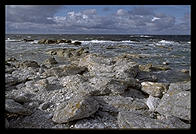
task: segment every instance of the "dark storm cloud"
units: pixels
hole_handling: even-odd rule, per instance
[[[136,7],[131,10],[122,9],[120,8],[116,10],[116,11],[106,15],[100,15],[95,8],[91,8],[83,10],[65,12],[63,16],[55,16],[56,12],[63,6],[50,6],[6,6],[6,31],[20,31],[27,32],[31,31],[39,33],[130,33],[135,34],[139,33],[144,34],[156,34],[181,33],[183,32],[178,32],[184,30],[183,33],[188,33],[190,30],[190,14],[185,14],[184,18],[181,18],[181,23],[176,23],[176,18],[173,16],[158,12],[156,12],[155,8],[145,7]],[[110,10],[102,8],[104,10]]]
[[[152,8],[146,7],[135,7],[130,11],[128,11],[132,14],[137,15],[154,15],[155,13],[154,12],[155,8],[150,7]]]
[[[6,7],[6,31],[14,32],[15,31],[26,31],[28,32],[33,31],[38,32],[41,30],[46,30],[52,25],[56,23],[52,20],[48,20],[47,18],[49,17],[53,17],[55,14],[62,6],[56,5],[53,6],[47,5],[8,5]]]

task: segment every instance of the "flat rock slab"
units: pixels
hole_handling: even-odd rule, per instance
[[[156,107],[156,111],[160,113],[160,114],[167,115],[172,115],[180,118],[186,120],[191,120],[191,94],[189,90],[190,90],[190,82],[183,82],[181,83],[175,83],[171,84],[168,91],[162,98],[157,108]]]
[[[121,111],[123,112],[119,112],[118,117],[118,124],[120,128],[168,128],[190,128],[190,125],[183,122],[177,118],[170,119],[164,120],[153,119],[147,116],[142,115],[142,114],[130,111]]]
[[[93,97],[86,95],[88,96],[79,97],[81,96],[76,96],[71,99],[66,103],[62,103],[59,105],[54,113],[52,120],[57,123],[64,123],[75,120],[80,119],[87,117],[88,117],[97,111],[99,107],[98,103]]]
[[[147,105],[145,104],[144,100],[140,99],[142,100],[136,100],[131,97],[125,97],[118,95],[116,96],[97,96],[96,98],[100,104],[100,108],[101,107],[103,111],[114,112],[125,111],[140,110],[144,110],[148,109]]]

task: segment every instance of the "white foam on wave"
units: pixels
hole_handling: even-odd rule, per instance
[[[39,40],[35,40],[31,42],[28,42],[32,44],[37,44]]]
[[[4,41],[11,42],[20,42],[22,40],[19,40],[7,38],[8,39]]]
[[[79,41],[85,44],[90,43],[113,43],[117,41],[104,40],[91,40],[89,41]]]
[[[175,42],[173,41],[162,40],[158,42],[164,44],[170,44]]]
[[[122,41],[120,42],[127,43],[134,43],[134,41],[128,40],[124,40],[126,41]]]

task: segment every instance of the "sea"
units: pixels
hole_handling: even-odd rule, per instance
[[[142,64],[146,64],[150,63],[154,65],[163,65],[163,62],[167,62],[169,67],[173,70],[178,71],[182,69],[187,69],[188,71],[191,66],[191,35],[121,35],[113,34],[115,35],[97,34],[98,35],[92,34],[5,34],[5,56],[6,58],[10,57],[14,57],[20,60],[34,60],[41,63],[51,55],[46,55],[46,51],[57,48],[77,48],[81,47],[88,48],[89,52],[99,54],[103,56],[109,57],[118,56],[124,54],[138,54],[143,55],[143,57],[134,59],[137,63]],[[71,42],[78,41],[82,42],[80,46],[71,45],[66,43],[54,44],[40,44],[36,43],[41,39],[68,39],[73,41]],[[59,57],[55,57],[60,65],[66,63],[66,59]],[[34,41],[28,42],[24,42],[23,39],[30,39]]]

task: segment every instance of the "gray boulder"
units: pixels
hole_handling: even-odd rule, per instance
[[[22,105],[21,104],[16,102],[12,99],[6,99],[5,102],[5,110],[11,113],[21,114],[24,115],[29,115],[33,113],[30,111]]]
[[[87,68],[85,67],[79,67],[75,65],[71,65],[73,64],[69,65],[65,65],[56,67],[53,67],[47,70],[43,73],[43,75],[48,76],[53,76],[60,77],[72,75],[81,74],[87,71]]]
[[[142,114],[137,112],[129,111],[120,111],[118,115],[118,123],[120,128],[152,128],[167,128],[165,129],[172,128],[190,128],[190,125],[183,122],[177,118],[167,119],[161,120],[150,118],[149,116],[145,116]]]
[[[95,97],[100,104],[100,109],[101,107],[102,111],[106,111],[108,112],[115,113],[121,111],[125,111],[140,110],[144,110],[148,109],[147,105],[146,105],[144,100],[141,99],[137,100],[131,97],[125,97],[118,95],[116,96],[97,96]]]
[[[177,83],[171,83],[168,91],[162,98],[157,108],[156,107],[156,111],[160,113],[160,114],[167,115],[172,115],[180,118],[186,120],[190,121],[191,119],[191,99],[190,86],[190,82],[181,82]]]
[[[84,119],[82,118],[88,117],[93,114],[98,110],[99,106],[98,102],[92,97],[87,95],[88,96],[76,96],[69,100],[68,102],[62,103],[58,106],[54,113],[54,115],[52,119],[55,122],[60,123],[64,123],[75,120],[80,119]]]

